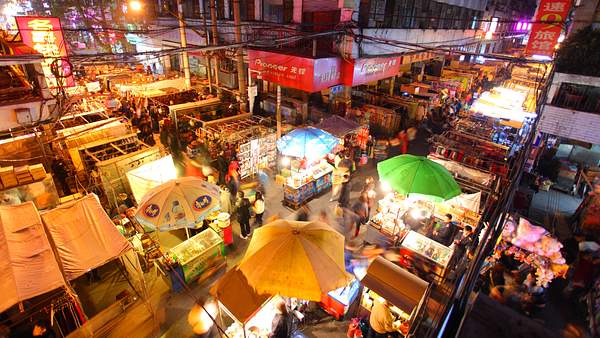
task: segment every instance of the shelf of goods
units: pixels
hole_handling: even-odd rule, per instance
[[[491,172],[500,176],[507,177],[509,165],[506,160],[508,154],[507,147],[497,145],[491,142],[485,142],[460,134],[446,132],[441,135],[434,135],[430,140],[432,145],[432,149],[431,153],[441,158],[455,161],[480,170]]]
[[[588,316],[588,320],[590,331],[593,337],[597,337],[600,333],[600,278],[597,278],[585,298],[586,298]]]
[[[255,175],[259,169],[270,167],[274,167],[276,164],[277,151],[276,144],[276,134],[270,134],[263,137],[254,139],[249,142],[240,145],[240,150],[237,156],[238,156],[240,163],[240,174],[242,179],[249,176]]]
[[[333,167],[323,160],[321,162],[307,169],[296,172],[292,172],[290,177],[287,178],[284,187],[284,202],[288,205],[294,208],[298,208],[312,198],[324,192],[331,187],[332,179]]]
[[[218,260],[223,259],[224,251],[224,246],[223,239],[213,230],[209,228],[183,242],[169,250],[167,254],[173,261],[178,262],[182,269],[184,280],[186,284],[194,280],[210,268],[216,264]]]
[[[338,320],[342,319],[348,312],[350,306],[359,294],[360,286],[360,282],[354,278],[348,285],[330,292],[322,296],[320,304],[323,309]]]
[[[269,337],[272,330],[272,322],[277,312],[276,308],[277,304],[283,301],[283,298],[279,296],[273,296],[247,321],[243,323],[239,321],[231,314],[227,308],[220,304],[220,309],[228,315],[234,322],[226,328],[225,333],[222,337],[239,338],[265,338]]]

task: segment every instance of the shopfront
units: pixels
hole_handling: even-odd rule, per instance
[[[263,80],[261,93],[262,98],[261,108],[269,113],[275,113],[279,96],[281,107],[282,120],[288,123],[296,123],[306,121],[309,116],[309,95],[340,84],[342,73],[342,60],[338,57],[313,58],[256,50],[248,50],[249,69],[251,76]],[[285,91],[282,96],[281,90]]]

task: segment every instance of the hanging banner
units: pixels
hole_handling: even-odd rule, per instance
[[[541,0],[537,11],[532,29],[525,52],[527,56],[535,55],[552,56],[559,37],[562,31],[571,7],[572,0]]]
[[[66,80],[64,85],[71,87],[75,84],[71,71],[69,64],[60,60],[68,56],[66,45],[59,18],[55,17],[27,16],[19,16],[15,17],[17,24],[23,43],[43,55],[45,60],[42,63],[42,68],[49,88],[57,88],[58,84],[57,79],[51,70],[51,66],[54,61],[59,59],[58,66],[61,73],[70,75],[64,79]]]
[[[343,67],[343,84],[349,86],[355,86],[395,76],[399,72],[401,64],[401,57],[380,57],[374,58],[359,59],[351,61],[344,61],[342,65]]]
[[[310,58],[270,52],[254,50],[248,50],[249,65],[250,69],[257,72],[261,79],[277,84],[284,87],[293,88],[308,92],[316,92],[341,83],[341,59],[336,57],[314,59]]]
[[[403,56],[402,59],[402,64],[411,64],[417,62],[423,61],[435,58],[437,53],[433,52],[419,52],[421,53],[417,53]]]

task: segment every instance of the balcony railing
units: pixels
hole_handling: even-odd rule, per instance
[[[579,85],[567,83],[563,83],[551,102],[552,105],[557,107],[579,111],[600,114],[600,87],[596,87],[584,85]]]

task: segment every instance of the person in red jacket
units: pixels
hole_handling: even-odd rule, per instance
[[[408,145],[409,141],[407,132],[405,131],[407,130],[403,130],[399,132],[398,137],[400,142],[401,152],[402,154],[406,154],[408,150]]]

